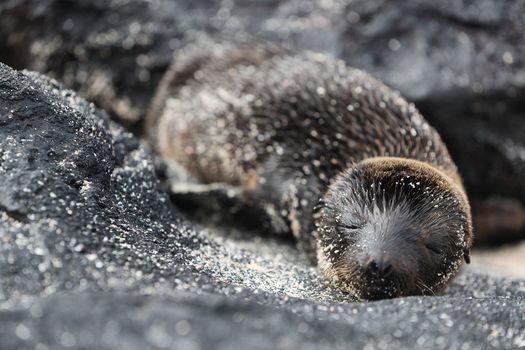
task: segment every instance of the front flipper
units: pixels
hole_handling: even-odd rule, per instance
[[[264,205],[267,213],[271,220],[273,229],[277,232],[291,232],[296,239],[298,248],[306,255],[312,264],[316,265],[317,247],[317,238],[316,229],[313,218],[314,207],[318,205],[322,187],[315,176],[307,176],[301,173],[292,171],[287,171],[281,167],[277,166],[272,167],[270,161],[266,165],[265,181],[253,190],[252,195],[259,200],[260,205]]]
[[[312,186],[313,187],[302,187],[300,190],[292,189],[289,194],[289,198],[288,202],[289,206],[289,218],[291,225],[292,232],[297,240],[298,249],[304,252],[313,265],[317,265],[317,234],[313,216],[314,216],[315,207],[319,204],[318,194],[315,190],[316,187]]]

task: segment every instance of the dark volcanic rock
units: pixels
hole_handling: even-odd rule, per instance
[[[143,116],[158,83],[169,64],[174,52],[199,31],[206,30],[217,32],[219,27],[232,33],[246,26],[240,21],[227,21],[230,17],[223,10],[221,16],[219,3],[163,0],[9,0],[0,2],[0,61],[18,69],[30,69],[49,75],[80,94],[131,127],[136,127]]]
[[[3,53],[2,61],[18,69],[27,68],[49,74],[76,91],[126,122],[132,123],[137,121],[149,103],[149,99],[172,56],[172,52],[179,46],[183,32],[175,15],[179,13],[179,6],[170,1],[155,1],[131,0],[127,1],[85,0],[76,1],[58,0],[11,0],[0,4],[0,15],[2,19],[0,26],[0,47]]]
[[[20,310],[0,312],[1,327],[0,339],[5,339],[4,334],[16,334],[18,338],[12,337],[10,345],[14,349],[32,348],[35,344],[46,344],[49,348],[144,349],[152,348],[199,349],[376,349],[435,348],[450,349],[483,348],[505,349],[518,348],[524,345],[522,313],[523,304],[512,298],[467,299],[460,297],[408,298],[364,304],[313,305],[293,308],[298,310],[276,309],[233,300],[227,301],[220,297],[196,297],[181,293],[175,297],[138,296],[113,293],[59,293]]]
[[[432,297],[413,297],[369,303],[359,302],[326,286],[297,250],[285,242],[217,229],[211,234],[206,230],[195,230],[182,221],[159,186],[149,153],[132,136],[110,121],[105,114],[57,83],[34,73],[20,73],[0,64],[0,324],[0,348],[5,349],[190,349],[345,348],[444,348],[448,349],[525,347],[523,310],[525,306],[525,281],[500,279],[466,271],[455,281],[445,295]]]

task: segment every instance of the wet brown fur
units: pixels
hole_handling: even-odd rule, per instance
[[[178,162],[203,184],[223,183],[240,188],[240,200],[259,206],[268,212],[275,231],[291,231],[298,240],[298,244],[315,262],[316,258],[328,278],[342,280],[348,285],[358,283],[349,289],[360,290],[357,266],[365,262],[335,256],[333,252],[348,250],[338,242],[329,250],[324,246],[318,208],[323,208],[323,199],[353,190],[344,186],[352,169],[366,169],[361,175],[377,180],[392,178],[404,172],[433,186],[432,193],[450,193],[448,215],[465,221],[463,250],[468,251],[472,242],[470,208],[459,175],[446,147],[435,130],[429,126],[413,105],[408,103],[397,93],[363,72],[346,66],[343,62],[315,53],[291,54],[273,46],[261,44],[238,44],[205,40],[178,53],[155,96],[146,121],[147,131],[154,148],[166,160]],[[415,276],[408,287],[406,278],[400,278],[394,292],[383,297],[439,291],[459,268],[456,252],[450,252],[455,264],[450,276],[432,286],[423,285]],[[358,203],[333,209],[343,214]],[[327,242],[335,231],[327,226]],[[429,210],[429,215],[442,216],[443,212]],[[404,255],[399,249],[391,247],[394,254]],[[405,264],[400,263],[397,268],[403,271]],[[458,205],[452,203],[456,197]]]
[[[469,203],[458,176],[452,176],[428,164],[415,160],[392,157],[377,157],[364,160],[358,164],[366,169],[361,176],[367,179],[369,183],[382,183],[385,188],[393,185],[386,182],[390,181],[398,181],[399,177],[408,176],[415,179],[425,187],[430,187],[437,193],[445,195],[449,194],[451,199],[457,199],[457,205],[452,209],[446,209],[465,227],[462,231],[465,240],[464,245],[469,248],[472,243],[472,229]],[[326,254],[319,254],[319,264],[325,275],[335,281],[340,287],[366,299],[376,299],[363,293],[362,286],[365,282],[360,280],[356,265],[352,268],[348,261],[338,258],[331,263],[325,258]],[[419,294],[428,294],[433,295],[443,289],[452,279],[458,270],[459,266],[449,265],[449,278],[440,280],[430,284],[424,283],[411,268],[417,261],[411,263],[397,265],[397,269],[406,277],[401,282],[402,286],[399,290],[391,291],[396,296],[403,296]],[[400,256],[404,254],[403,250],[398,246],[388,244],[385,248],[391,256]],[[318,215],[316,219],[320,232],[326,224],[323,215]],[[333,182],[333,184],[347,181],[343,178],[349,175],[350,171],[340,174]],[[423,243],[434,232],[422,232],[417,237]],[[333,192],[339,191],[333,185],[328,188],[325,198],[330,198]],[[448,257],[462,253],[460,249],[455,254],[452,250]],[[422,220],[428,219],[432,212],[428,212],[426,217],[418,217]],[[421,256],[415,254],[415,260],[422,260]],[[411,194],[411,200],[414,201],[418,198]]]
[[[469,224],[472,222],[470,205],[461,180],[457,172],[445,169],[439,169],[428,164],[410,159],[391,157],[377,157],[369,159],[363,161],[363,163],[375,163],[373,176],[378,177],[386,177],[403,172],[407,167],[417,177],[423,179],[438,186],[442,192],[453,191],[460,201],[463,211],[468,217]],[[472,226],[468,227],[468,240],[472,241]]]

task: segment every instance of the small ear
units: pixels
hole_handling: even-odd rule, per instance
[[[469,248],[465,248],[463,251],[464,258],[466,263],[469,264],[470,264],[470,250]]]
[[[323,209],[326,205],[323,199],[320,199],[317,205],[315,207],[314,205],[313,212],[314,214],[318,213],[321,209]]]

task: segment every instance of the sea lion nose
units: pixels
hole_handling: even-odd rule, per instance
[[[368,274],[383,277],[389,275],[392,271],[392,265],[389,260],[382,258],[384,259],[371,259],[366,266],[366,270]]]

